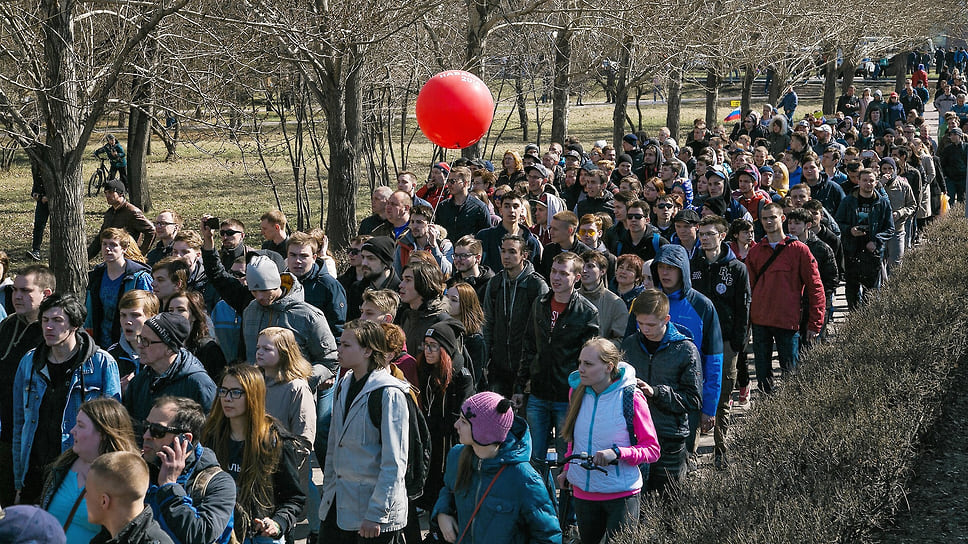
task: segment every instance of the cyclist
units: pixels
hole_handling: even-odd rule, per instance
[[[597,336],[586,342],[579,356],[579,369],[571,374],[569,380],[572,391],[563,434],[568,443],[567,455],[577,452],[588,452],[596,466],[607,467],[606,472],[578,469],[565,465],[558,479],[559,486],[572,484],[575,510],[581,542],[585,544],[598,543],[605,537],[610,541],[618,534],[636,523],[640,510],[639,495],[644,482],[638,465],[657,461],[660,456],[659,443],[646,398],[637,388],[634,368],[621,360],[622,352],[609,340]],[[631,395],[632,411],[628,411],[626,395]]]
[[[127,188],[126,154],[124,149],[121,145],[115,138],[113,134],[107,134],[105,137],[105,145],[95,151],[94,156],[99,159],[104,160],[106,159],[110,161],[111,168],[109,174],[109,179],[113,179],[119,174],[122,182]]]

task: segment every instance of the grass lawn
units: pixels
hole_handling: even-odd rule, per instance
[[[269,179],[255,152],[255,144],[242,138],[242,145],[224,141],[196,140],[193,145],[179,145],[177,161],[164,162],[164,147],[158,142],[154,143],[155,154],[149,158],[149,177],[153,210],[147,213],[152,219],[158,210],[169,208],[178,211],[191,229],[203,213],[240,219],[247,225],[250,245],[259,246],[258,218],[266,211],[277,207]],[[0,248],[9,254],[14,269],[24,264],[31,241],[34,203],[29,197],[31,184],[29,168],[25,154],[18,153],[10,170],[0,173]],[[586,96],[584,106],[570,108],[569,132],[588,144],[599,139],[610,140],[612,107],[597,96]],[[292,169],[277,127],[265,127],[267,134],[267,165],[280,196],[283,210],[294,224],[296,215]],[[496,146],[494,142],[507,116],[509,104],[502,102],[492,125],[492,135],[483,155],[498,163],[505,149],[522,149],[524,144],[515,112]],[[432,147],[422,135],[418,134],[408,152],[409,168],[419,173],[429,168]],[[107,206],[102,196],[85,199],[85,229],[89,237],[95,235]],[[665,103],[651,104],[651,93],[647,100],[641,101],[645,128],[663,126],[666,113]],[[314,168],[310,163],[309,200],[312,205],[312,225],[320,224],[320,190],[312,175]],[[683,126],[688,127],[692,118],[705,116],[702,102],[686,102],[682,109]],[[358,217],[364,217],[370,213],[368,180],[363,179],[357,206]],[[551,122],[550,104],[539,109],[543,124],[542,148],[547,147]],[[93,158],[84,164],[83,179],[87,179],[98,164]],[[533,108],[529,112],[533,142],[537,129]],[[732,109],[726,100],[719,107],[721,117]],[[815,103],[801,103],[801,111],[813,111]],[[46,259],[50,238],[45,238],[41,253]],[[637,120],[634,104],[630,104],[628,114]],[[446,157],[451,161],[460,154],[452,149]],[[730,96],[733,90],[727,89],[721,96]],[[692,91],[686,97],[696,97],[699,93]],[[754,96],[754,105],[762,102]],[[97,147],[91,144],[89,154]],[[417,126],[414,120],[407,125]]]

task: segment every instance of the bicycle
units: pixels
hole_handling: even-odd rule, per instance
[[[569,455],[559,461],[555,452],[549,452],[545,460],[533,459],[532,464],[542,477],[558,516],[560,530],[561,528],[563,536],[569,527],[569,520],[573,517],[572,492],[570,485],[558,490],[556,488],[556,474],[552,474],[552,469],[560,468],[568,464],[575,465],[589,471],[597,471],[608,474],[606,469],[593,463],[594,455],[585,452]],[[619,460],[615,459],[609,465],[617,465]]]
[[[105,165],[106,159],[101,158],[100,161],[100,166],[92,175],[89,180],[87,191],[87,196],[92,197],[97,196],[101,191],[104,184],[108,179],[109,171]]]

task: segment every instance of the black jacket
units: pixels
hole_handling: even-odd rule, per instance
[[[630,232],[626,229],[617,230],[614,240],[612,245],[608,247],[609,252],[618,257],[627,254],[636,254],[644,261],[648,261],[654,259],[659,247],[666,245],[670,242],[659,234],[656,228],[650,224],[646,226],[645,232],[638,244],[633,244]]]
[[[202,249],[202,260],[206,276],[217,292],[219,297],[223,300],[239,314],[243,313],[245,309],[254,298],[247,288],[240,280],[229,273],[219,255],[215,250],[208,250]]]
[[[536,268],[541,275],[546,279],[546,281],[550,279],[550,272],[555,257],[560,254],[566,251],[561,248],[560,244],[556,243],[551,243],[545,247],[540,263]],[[591,251],[591,248],[576,239],[571,249],[567,250],[580,256],[587,251]]]
[[[653,422],[658,436],[663,437],[685,437],[690,434],[687,413],[700,410],[702,404],[701,395],[702,383],[700,355],[695,345],[689,337],[686,328],[679,329],[674,323],[670,322],[665,335],[654,355],[645,349],[641,333],[637,332],[625,338],[621,346],[628,363],[635,368],[636,378],[645,381],[654,389],[654,396],[648,399]]]
[[[811,231],[808,231],[805,238],[800,240],[806,244],[817,263],[824,289],[826,294],[834,293],[839,283],[840,276],[837,264],[836,256],[832,248]]]
[[[456,270],[454,274],[448,281],[447,286],[452,287],[457,283],[464,282],[469,284],[474,288],[478,298],[483,308],[483,302],[488,283],[495,274],[489,267],[483,265],[479,265],[480,274],[472,278],[462,278]]]
[[[692,287],[711,300],[717,312],[724,342],[728,342],[734,352],[741,352],[745,346],[749,321],[749,310],[751,299],[748,271],[744,263],[737,259],[727,243],[722,243],[720,257],[717,261],[709,263],[704,250],[697,251],[690,263]]]
[[[482,230],[490,227],[490,215],[487,207],[483,202],[473,195],[469,195],[461,206],[455,205],[452,198],[441,201],[437,209],[434,222],[447,230],[447,237],[454,245],[462,237],[466,235],[473,235]]]
[[[89,544],[173,544],[172,539],[167,535],[153,518],[151,508],[146,506],[143,511],[124,527],[114,539],[105,528],[91,540]]]
[[[166,395],[190,398],[201,404],[206,413],[210,410],[216,395],[216,386],[205,370],[201,362],[186,349],[182,348],[173,364],[164,375],[159,376],[149,367],[142,365],[141,371],[132,379],[123,398],[123,403],[134,421],[143,421],[148,415],[155,399]]]
[[[521,363],[526,324],[534,301],[548,292],[548,286],[530,263],[526,261],[522,272],[513,280],[508,279],[506,271],[502,271],[490,280],[483,300],[485,323],[483,332],[485,343],[490,355],[490,362],[487,367],[489,376],[495,375],[510,379],[515,377]]]
[[[0,442],[12,443],[14,426],[13,419],[13,407],[14,399],[13,390],[16,373],[21,360],[26,353],[43,342],[43,334],[39,321],[27,324],[17,313],[9,316],[0,323]]]
[[[558,402],[567,402],[569,390],[568,376],[578,368],[578,361],[581,350],[587,340],[598,335],[599,321],[597,308],[576,290],[574,290],[564,312],[558,316],[553,329],[551,303],[554,293],[550,291],[533,302],[525,332],[522,358],[514,393],[524,393],[530,382],[530,394],[538,398]]]

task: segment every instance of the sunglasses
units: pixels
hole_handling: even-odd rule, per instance
[[[355,256],[360,254],[361,250],[355,248],[351,248],[347,250],[348,255]]]
[[[225,237],[233,236],[237,234],[242,234],[243,232],[237,230],[228,229],[224,230],[220,230],[219,232],[220,236]]]
[[[231,398],[236,400],[241,398],[244,394],[243,390],[239,388],[228,389],[220,386],[217,390],[217,396],[224,398]]]
[[[594,229],[579,229],[578,231],[578,235],[580,236],[597,234],[598,231]]]
[[[667,203],[662,203],[656,204],[656,208],[663,209],[670,209],[674,207],[673,204],[669,203],[665,202]]]
[[[628,213],[630,214],[626,214],[626,218],[629,219],[636,220],[640,220],[645,218],[645,214],[635,213]]]
[[[453,256],[455,260],[463,260],[470,259],[470,258],[478,256],[478,254],[471,253],[467,253],[459,254],[455,253]]]
[[[155,439],[161,439],[167,434],[180,434],[190,432],[189,430],[175,428],[155,423],[151,423],[146,421],[143,424],[144,428],[148,431],[151,437]]]

